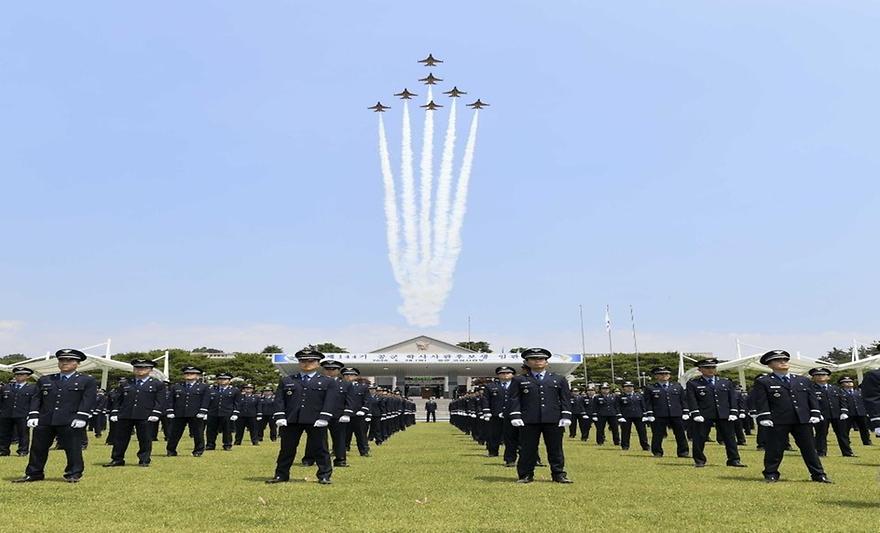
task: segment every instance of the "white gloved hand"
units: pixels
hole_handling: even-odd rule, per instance
[[[504,413],[499,413],[499,418],[503,419],[504,417]]]
[[[746,414],[742,413],[740,413],[739,416],[740,419],[744,419],[746,418]]]
[[[147,418],[147,421],[152,423],[160,421],[158,416],[151,416]]]
[[[477,418],[477,415],[475,414],[471,414],[470,417],[473,418]]]
[[[339,423],[348,423],[350,422],[350,418],[348,415],[344,415],[339,417]]]
[[[587,415],[582,415],[581,418],[584,419],[588,419],[591,418]]]
[[[729,421],[733,422],[738,420],[738,416],[734,414],[730,414],[732,415],[729,415],[728,420]]]
[[[81,429],[86,427],[86,421],[78,419],[76,419],[71,422],[70,427],[74,429]]]
[[[648,419],[651,417],[643,416],[641,419],[642,422],[647,422],[651,421]]]
[[[172,413],[170,413],[166,415],[166,418],[170,419],[174,419],[175,417],[176,416]]]
[[[261,421],[263,417],[261,416],[257,416],[256,419],[257,421]]]
[[[620,417],[619,419],[618,417],[618,422],[622,423],[626,423],[626,418],[622,417]]]
[[[653,416],[648,416],[650,417],[646,417],[648,418],[648,422],[653,422],[655,421],[655,417]]]
[[[690,416],[687,414],[683,414],[682,416],[682,420],[686,421],[690,419]]]
[[[198,418],[202,420],[207,420],[208,416],[206,413],[201,413],[196,415],[196,418]]]
[[[486,414],[482,416],[482,420],[487,421],[489,421],[491,419],[491,415],[490,414]]]
[[[848,414],[841,414],[840,416],[840,420],[847,420],[849,418]]]
[[[329,423],[327,420],[323,419],[319,419],[312,425],[316,428],[320,428],[327,427]]]
[[[525,425],[522,419],[516,418],[518,419],[512,419],[511,421],[511,425],[515,427],[522,427]]]
[[[234,421],[233,422],[237,421],[238,417],[238,415],[234,415],[234,414],[230,416],[230,421]]]
[[[571,425],[571,420],[566,418],[561,418],[557,426],[563,428],[567,427]]]
[[[592,421],[594,422],[598,422],[598,417],[592,417]]]
[[[37,418],[32,418],[27,420],[26,424],[28,428],[35,428],[37,427],[39,422]],[[877,429],[880,430],[880,428]]]
[[[810,417],[809,422],[811,424],[817,424],[821,422],[821,421],[820,417]]]
[[[761,420],[763,421],[759,421],[759,425],[766,427],[774,427],[773,421],[771,420]]]
[[[275,423],[276,427],[285,427],[288,425],[288,421],[284,418],[280,418],[280,419],[275,420]]]
[[[696,415],[693,417],[693,421],[698,423],[702,423],[706,420],[705,419],[702,415]]]
[[[110,421],[115,423],[116,422],[118,421],[118,416],[114,415],[111,415],[109,418]]]
[[[875,436],[879,438],[880,438],[880,427],[878,427],[874,429]]]
[[[370,417],[366,417],[365,420],[365,422],[371,422],[372,418]]]
[[[358,416],[364,416],[365,414],[366,413],[362,410],[360,410],[355,413],[357,417]]]

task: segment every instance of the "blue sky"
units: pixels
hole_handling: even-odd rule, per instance
[[[877,234],[880,157],[877,147],[880,7],[861,2],[448,2],[436,4],[277,2],[188,4],[176,2],[10,5],[0,20],[0,172],[4,242],[0,264],[0,351],[38,353],[61,345],[84,346],[112,336],[118,349],[214,344],[227,349],[258,349],[271,342],[290,347],[328,339],[365,351],[423,331],[455,341],[463,339],[467,315],[473,316],[474,336],[501,346],[542,343],[560,351],[580,351],[577,305],[584,304],[589,352],[604,351],[603,307],[610,303],[619,348],[629,349],[627,305],[635,305],[642,349],[733,350],[732,339],[811,352],[880,336]],[[456,283],[437,328],[411,328],[398,313],[399,296],[387,261],[375,116],[364,108],[406,86],[415,91],[427,70],[415,62],[430,51],[446,61],[434,73],[493,105],[482,116]],[[389,134],[397,138],[396,114],[389,113]]]

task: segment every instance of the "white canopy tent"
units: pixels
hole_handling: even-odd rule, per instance
[[[79,364],[78,371],[87,372],[100,370],[102,373],[101,388],[107,389],[108,374],[110,370],[120,370],[126,372],[132,372],[133,366],[126,362],[111,359],[110,349],[111,339],[106,342],[80,349],[87,355],[87,359]],[[25,366],[33,370],[37,377],[58,372],[57,361],[52,353],[48,352],[45,356],[16,363],[16,366]],[[151,376],[165,381],[168,368],[168,351],[160,359],[165,359],[164,372],[155,369],[151,372]],[[105,347],[103,355],[95,355],[94,348]]]
[[[0,371],[11,372],[13,367],[13,366],[2,364],[0,364]]]
[[[742,356],[742,348],[744,344],[737,340],[737,357],[731,360],[720,362],[717,367],[718,371],[738,370],[740,385],[745,389],[747,385],[745,373],[747,369],[763,372],[769,372],[768,367],[760,363],[760,358],[768,350],[754,345],[750,347],[759,348],[763,351],[746,356]],[[806,374],[812,368],[820,366],[826,367],[834,371],[838,370],[838,365],[801,356],[800,352],[796,352],[789,361],[791,372],[795,374]],[[679,381],[682,385],[699,374],[699,370],[695,367],[685,368],[685,357],[680,354],[679,365]],[[877,365],[880,366],[880,360]]]

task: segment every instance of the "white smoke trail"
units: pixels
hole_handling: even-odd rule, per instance
[[[420,270],[423,277],[427,277],[427,270],[431,254],[431,199],[433,187],[433,159],[434,115],[435,111],[427,110],[425,116],[420,167],[420,211],[419,215],[420,255]],[[427,96],[427,103],[432,102],[432,88],[428,85]],[[427,279],[421,279],[422,283],[426,283]]]
[[[410,120],[408,101],[404,100],[401,153],[402,199],[402,212],[404,228],[404,250],[403,271],[408,275],[415,270],[417,263],[417,237],[415,192],[413,170],[413,157]]]
[[[395,185],[392,172],[383,117],[379,112],[379,141],[380,163],[384,188],[384,206],[386,221],[386,231],[389,253],[389,260],[395,280],[400,286],[403,282],[403,277],[400,269],[399,246],[399,226],[397,210]]]
[[[476,109],[473,116],[466,145],[456,190],[454,206],[452,212],[448,235],[447,250],[441,274],[449,276],[450,284],[446,289],[446,294],[451,288],[451,276],[454,271],[461,248],[461,231],[466,210],[470,175],[471,173],[477,135],[479,111]]]
[[[456,108],[457,98],[452,98],[451,107],[445,137],[438,181],[436,206],[435,208],[434,237],[432,259],[432,269],[436,269],[446,248],[452,178],[454,150],[456,138]]]

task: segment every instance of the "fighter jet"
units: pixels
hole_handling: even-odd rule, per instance
[[[382,102],[377,102],[377,104],[373,106],[368,107],[368,109],[370,109],[374,111],[375,112],[385,112],[386,109],[390,109],[390,106],[385,106],[380,103]]]
[[[417,62],[422,63],[426,66],[430,67],[434,67],[437,63],[443,63],[443,61],[438,59],[435,59],[431,54],[426,58]]]
[[[467,106],[472,108],[473,109],[478,110],[483,108],[484,107],[489,106],[489,104],[485,103],[484,103],[479,99],[471,104],[467,104]]]
[[[429,73],[429,74],[426,78],[420,79],[417,81],[423,82],[427,85],[433,85],[440,81],[444,81],[440,78],[435,77],[434,78],[433,73]]]
[[[429,111],[433,111],[444,106],[436,104],[435,104],[433,100],[432,100],[427,104],[419,106]]]
[[[400,97],[402,99],[411,99],[411,97],[416,96],[418,95],[416,93],[412,93],[410,92],[405,88],[402,92],[394,94],[394,96]]]
[[[443,92],[443,94],[447,95],[451,97],[460,97],[460,95],[468,94],[466,92],[458,90],[457,87],[453,87],[453,89],[452,90]]]

